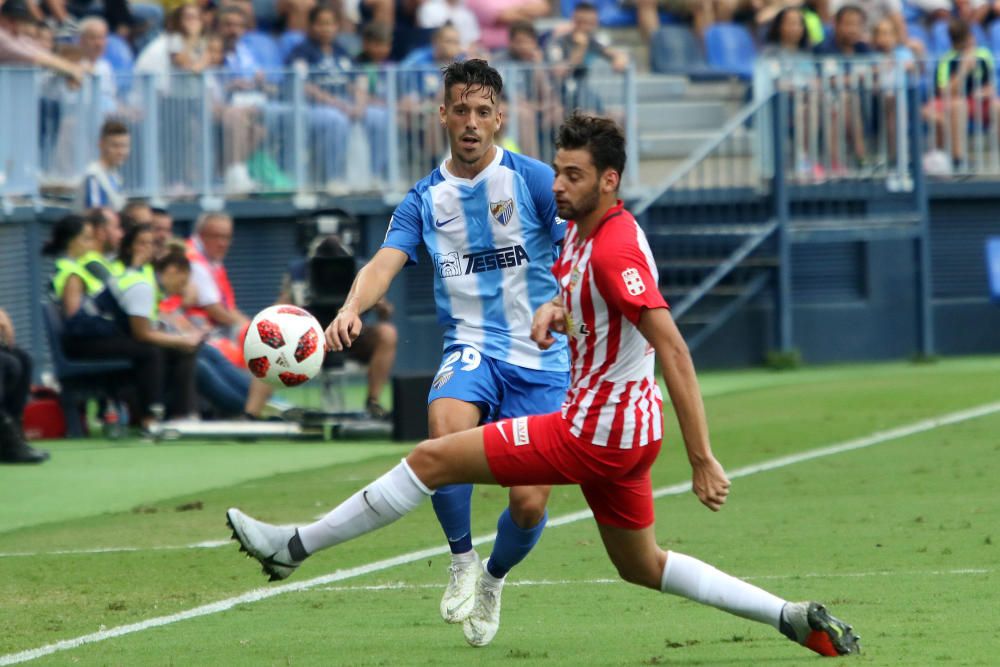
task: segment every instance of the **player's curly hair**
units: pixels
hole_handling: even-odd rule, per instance
[[[482,59],[472,59],[461,62],[453,62],[442,69],[444,84],[444,100],[446,105],[450,103],[450,90],[456,84],[461,84],[465,86],[463,95],[483,90],[489,89],[491,100],[498,104],[503,88],[503,81],[499,72]]]
[[[603,173],[605,169],[611,168],[618,173],[620,178],[623,173],[627,158],[624,133],[621,127],[611,119],[599,116],[585,114],[579,111],[574,111],[559,128],[556,141],[556,148],[568,150],[585,149],[590,153],[598,174]]]

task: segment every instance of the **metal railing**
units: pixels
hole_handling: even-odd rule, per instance
[[[161,201],[190,197],[228,198],[252,195],[287,196],[357,192],[400,194],[441,162],[447,152],[447,138],[437,116],[442,94],[438,67],[361,69],[330,73],[298,68],[267,72],[250,82],[219,70],[193,74],[135,74],[119,78],[109,95],[107,83],[92,77],[74,89],[63,79],[39,70],[0,68],[0,198],[73,195],[87,164],[96,159],[99,128],[106,117],[120,118],[130,129],[133,150],[121,170],[126,194]],[[556,67],[503,64],[505,121],[499,144],[550,163],[554,155],[554,134],[564,116],[575,107],[612,116],[626,127],[629,145],[637,145],[634,71],[567,72]],[[638,183],[638,162],[630,161],[629,183]]]

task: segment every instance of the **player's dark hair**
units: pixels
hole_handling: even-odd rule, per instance
[[[590,154],[599,175],[610,167],[618,173],[620,178],[623,173],[626,162],[625,136],[620,126],[610,119],[574,111],[559,128],[556,143],[557,148],[567,150],[586,149]]]
[[[151,225],[145,224],[131,224],[125,231],[119,248],[118,259],[123,263],[126,268],[130,268],[132,264],[134,256],[134,245],[139,235],[143,233],[148,233],[152,234],[153,230]]]
[[[58,256],[64,254],[72,241],[83,232],[85,226],[92,224],[87,220],[78,214],[69,214],[58,220],[52,227],[49,240],[43,245],[42,254],[49,256]]]
[[[190,271],[191,266],[190,261],[187,257],[184,246],[168,245],[168,250],[163,256],[154,260],[153,263],[154,271],[158,273],[162,272],[172,265],[183,271]]]
[[[108,119],[102,124],[100,132],[100,138],[102,139],[114,136],[129,135],[129,129],[122,121],[114,119]]]
[[[451,88],[458,83],[465,86],[463,95],[467,95],[478,91],[489,90],[491,100],[495,103],[499,102],[503,88],[502,78],[498,71],[482,59],[471,59],[465,61],[452,63],[442,69],[444,82],[444,98],[446,106],[451,102],[450,97]]]
[[[577,3],[573,10],[575,14],[575,12],[584,11],[588,11],[596,13],[598,12],[597,6],[593,3],[586,0],[582,1]]]

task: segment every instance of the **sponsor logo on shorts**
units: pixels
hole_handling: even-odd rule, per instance
[[[515,446],[520,446],[530,444],[528,425],[528,421],[527,417],[518,417],[513,420],[514,440]]]
[[[646,288],[642,277],[636,268],[631,267],[623,271],[621,275],[627,290],[630,295],[637,296],[645,292]]]
[[[450,370],[439,374],[434,379],[432,383],[432,389],[439,389],[445,385],[452,378],[454,374],[454,370]]]

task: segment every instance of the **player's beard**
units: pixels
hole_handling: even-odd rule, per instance
[[[588,216],[595,211],[598,206],[600,198],[600,192],[595,188],[586,190],[587,193],[579,202],[566,204],[562,206],[557,205],[557,210],[559,217],[565,220],[571,220],[578,221]]]

